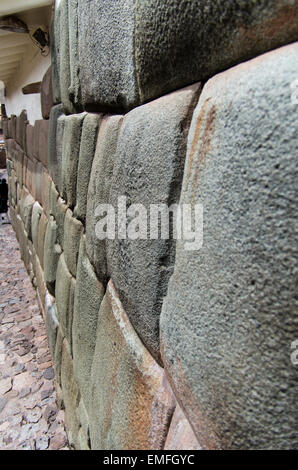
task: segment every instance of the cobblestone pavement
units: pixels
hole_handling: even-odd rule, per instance
[[[39,309],[35,293],[20,257],[18,245],[11,225],[0,225],[0,376],[0,449],[53,450],[68,449],[64,425],[64,412],[57,408],[54,386],[54,372],[52,366],[43,319]]]

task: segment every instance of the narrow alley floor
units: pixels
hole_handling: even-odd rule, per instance
[[[49,450],[68,449],[66,435],[64,427],[64,412],[58,409],[56,402],[56,396],[54,386],[54,372],[49,351],[44,323],[39,308],[36,295],[21,259],[17,241],[11,225],[3,224],[0,228],[0,396],[0,450]]]

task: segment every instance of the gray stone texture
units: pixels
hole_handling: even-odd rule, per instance
[[[36,251],[41,265],[42,269],[44,269],[44,247],[45,235],[47,228],[48,220],[44,212],[43,211],[40,217],[38,228],[37,243],[37,247]]]
[[[108,204],[111,183],[113,172],[113,168],[117,145],[118,136],[123,117],[115,115],[116,116],[105,116],[102,121],[99,131],[95,155],[93,161],[88,190],[86,224],[86,248],[90,260],[100,281],[106,286],[108,277],[107,268],[106,245],[106,241],[98,239],[95,232],[98,219],[95,215],[96,208],[101,204]]]
[[[111,281],[99,311],[96,347],[91,372],[91,383],[90,392],[91,398],[89,415],[90,423],[90,433],[92,449],[145,450],[153,449],[158,450],[163,448],[170,420],[174,410],[175,401],[169,388],[163,371],[150,355],[133,328],[121,305]]]
[[[26,190],[27,191],[24,191],[23,197],[20,202],[20,215],[23,221],[24,225],[24,229],[26,230],[28,238],[32,240],[31,226],[32,212],[33,206],[35,202],[33,198],[30,193]]]
[[[48,144],[49,124],[49,120],[44,119],[39,121],[38,130],[38,158],[43,164],[46,169],[48,165]]]
[[[44,276],[47,288],[52,295],[55,295],[55,288],[56,274],[59,258],[62,252],[61,247],[57,242],[57,233],[58,231],[57,224],[53,217],[51,216],[47,225],[47,229],[45,234],[44,251]]]
[[[261,53],[298,39],[298,0],[284,0],[277,2],[269,0],[250,0],[246,1],[240,0],[206,0],[200,1],[182,0],[137,0],[135,12],[135,51],[136,71],[140,94],[140,101],[144,102],[155,97],[193,82],[207,78],[238,63],[256,56]]]
[[[95,150],[99,126],[103,115],[88,113],[85,117],[83,123],[78,164],[77,175],[76,200],[76,204],[73,215],[83,222],[85,222],[86,215],[87,197],[90,176]]]
[[[98,280],[86,253],[85,241],[85,237],[81,238],[76,281],[76,291],[75,295],[72,333],[73,339],[74,372],[80,388],[82,398],[89,410],[90,386],[90,380],[91,368],[96,341],[96,336],[98,317],[100,305],[104,295],[104,287]]]
[[[33,159],[34,157],[34,126],[33,126],[30,124],[29,123],[26,127],[26,153],[29,158]]]
[[[86,113],[79,114],[64,117],[64,127],[62,151],[62,195],[69,207],[74,208],[76,203],[76,198],[77,176],[80,151],[80,146],[83,122],[86,115]]]
[[[170,281],[161,316],[161,341],[162,357],[173,387],[183,406],[201,445],[205,448],[246,449],[295,449],[298,444],[296,413],[297,371],[290,361],[290,345],[298,336],[296,316],[297,308],[296,286],[297,246],[297,170],[296,157],[298,153],[297,125],[293,117],[298,108],[291,100],[291,83],[298,77],[298,43],[275,50],[212,78],[205,86],[194,114],[189,136],[187,157],[180,203],[202,203],[204,208],[204,242],[200,251],[186,251],[184,241],[178,242],[174,273]]]
[[[61,97],[61,101],[65,110],[67,114],[71,114],[75,112],[75,108],[69,98],[69,88],[71,84],[70,59],[69,24],[69,20],[68,16],[69,10],[68,6],[69,4],[69,0],[61,0],[57,9],[59,11],[58,15],[59,15],[58,25],[60,25],[59,42],[60,40],[59,60],[60,58],[59,69],[60,91]]]
[[[38,242],[38,229],[40,218],[43,212],[42,208],[38,202],[35,202],[32,209],[32,224],[31,222],[32,239],[35,250],[37,250]]]
[[[17,116],[16,127],[16,139],[21,148],[25,151],[26,149],[26,127],[28,123],[27,113],[24,109],[18,117]]]
[[[79,36],[78,40],[80,69],[79,74],[82,92],[82,101],[85,109],[90,110],[94,107],[108,108],[116,110],[128,109],[139,104],[139,100],[135,76],[134,57],[134,0],[120,0],[116,2],[112,0],[98,0],[96,1],[79,2],[78,14]]]
[[[76,412],[79,402],[79,390],[76,382],[74,378],[73,364],[70,347],[68,342],[65,338],[62,344],[61,376],[62,389],[65,408],[65,420],[69,444],[77,448],[78,446],[78,441],[79,423]]]
[[[43,119],[49,119],[50,115],[51,109],[53,106],[53,99],[52,78],[52,67],[50,66],[44,76],[42,80],[41,87],[41,107],[42,115]]]
[[[65,215],[67,210],[67,206],[63,200],[59,197],[58,196],[56,191],[54,185],[52,185],[50,195],[50,197],[54,199],[50,202],[54,203],[55,199],[55,196],[57,196],[56,200],[56,204],[51,207],[50,212],[53,216],[57,224],[57,243],[61,246],[63,246],[64,234],[64,229]]]
[[[48,144],[48,166],[50,175],[59,191],[62,192],[62,147],[63,141],[64,119],[64,113],[62,105],[58,105],[51,108],[49,129]]]
[[[186,140],[193,109],[196,104],[200,90],[200,85],[195,85],[165,96],[151,103],[138,107],[125,116],[120,131],[111,185],[109,202],[117,210],[119,196],[125,195],[127,199],[126,204],[142,204],[149,212],[151,204],[166,204],[170,206],[179,201],[186,151]],[[169,278],[172,272],[175,256],[175,240],[158,239],[154,240],[149,239],[149,229],[145,228],[145,239],[136,240],[122,239],[117,235],[115,240],[106,240],[108,272],[113,280],[124,308],[134,327],[153,356],[160,362],[159,339],[159,318],[163,298],[166,293]],[[135,216],[127,217],[125,229]]]
[[[211,76],[238,63],[280,46],[296,40],[298,36],[298,0],[283,0],[276,2],[269,0],[249,0],[245,2],[241,0],[205,0],[200,2],[191,0],[114,0],[79,1],[78,14],[78,38],[76,33],[77,24],[73,20],[77,10],[77,0],[69,1],[71,34],[69,40],[71,77],[75,84],[74,89],[78,89],[78,72],[82,90],[82,102],[86,110],[105,109],[120,111],[127,110],[171,91]],[[61,36],[60,41],[68,42]],[[65,61],[70,59],[65,55]]]
[[[68,15],[69,27],[69,49],[70,71],[70,85],[68,91],[70,100],[78,111],[82,111],[81,88],[79,77],[79,73],[80,65],[78,50],[78,40],[79,36],[78,25],[78,8],[79,0],[68,0],[68,5],[69,11]]]
[[[58,328],[59,324],[57,318],[57,310],[56,306],[55,299],[46,292],[45,301],[45,323],[50,352],[53,360],[54,360],[55,356],[55,352],[57,337]]]
[[[59,259],[56,275],[55,295],[56,299],[58,319],[62,329],[63,334],[67,339],[71,348],[72,336],[73,307],[74,302],[75,280],[72,276],[68,269],[65,261],[64,254],[62,254]]]
[[[58,8],[56,8],[54,17],[52,22],[51,29],[50,43],[51,55],[52,84],[53,94],[53,100],[55,105],[61,103],[60,78],[59,79],[60,73],[60,24],[61,10]]]
[[[65,216],[64,228],[63,245],[65,260],[68,268],[71,274],[76,278],[77,264],[78,260],[81,237],[84,228],[81,222],[74,218],[70,209],[67,209]]]

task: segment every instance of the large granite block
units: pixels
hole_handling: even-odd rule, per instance
[[[38,244],[38,230],[40,218],[43,212],[42,208],[38,202],[35,202],[32,209],[32,220],[31,225],[32,239],[35,250],[37,250]]]
[[[69,97],[69,88],[71,85],[70,58],[69,16],[69,0],[61,0],[56,11],[58,10],[58,28],[60,25],[59,41],[60,39],[59,52],[59,77],[60,87],[61,101],[65,110],[67,114],[71,114],[75,112],[75,109]]]
[[[139,450],[162,449],[166,438],[168,427],[175,405],[175,401],[169,388],[163,371],[151,356],[137,335],[123,309],[112,283],[110,282],[99,312],[95,353],[92,366],[90,393],[91,397],[89,410],[91,445],[92,449],[112,450]]]
[[[140,103],[135,76],[134,57],[134,0],[120,0],[116,2],[112,0],[98,0],[93,2],[79,2],[78,15],[79,36],[78,40],[80,68],[79,72],[82,94],[82,101],[86,110],[98,107],[118,110],[127,109]]]
[[[99,240],[96,235],[96,225],[98,221],[96,214],[97,207],[101,204],[108,204],[115,157],[119,132],[123,118],[124,117],[115,115],[116,116],[105,116],[102,121],[99,131],[95,155],[93,161],[88,190],[87,197],[86,232],[86,247],[89,258],[95,270],[100,281],[106,286],[108,276],[107,267],[106,244],[106,240]]]
[[[76,200],[76,204],[73,215],[83,222],[85,222],[86,215],[87,197],[89,183],[91,170],[94,157],[98,131],[101,121],[103,115],[88,113],[85,117],[83,123],[78,164],[77,175]]]
[[[63,141],[64,119],[64,113],[62,105],[56,105],[51,109],[50,118],[48,141],[48,166],[49,173],[61,195],[62,189],[62,149]]]
[[[76,114],[64,117],[64,128],[62,152],[62,195],[69,207],[73,209],[76,203],[76,197],[77,177],[80,149],[81,136],[83,123],[86,113],[82,113],[80,114]]]
[[[64,404],[65,404],[65,420],[69,444],[77,448],[78,446],[78,435],[80,424],[77,415],[76,410],[79,404],[79,389],[74,377],[73,364],[70,347],[68,342],[65,338],[62,344],[61,376],[61,380]]]
[[[71,274],[76,278],[77,264],[78,260],[81,237],[84,228],[81,222],[74,218],[70,209],[67,209],[65,216],[64,228],[63,245],[64,252],[65,258],[66,263]]]
[[[29,123],[26,127],[26,148],[25,150],[28,157],[32,159],[34,158],[34,126],[30,124]]]
[[[44,269],[44,246],[46,230],[47,230],[48,220],[44,212],[43,211],[40,217],[38,228],[37,243],[37,247],[36,252],[38,256],[42,269]]]
[[[79,56],[79,76],[81,85],[83,106],[89,110],[110,108],[118,111],[130,109],[164,94],[168,92],[207,78],[238,63],[285,44],[298,40],[298,0],[267,1],[217,0],[192,1],[170,0],[97,0],[92,2],[79,2],[78,15],[78,37],[70,38],[70,49],[75,48],[78,42]],[[71,66],[73,76],[78,72],[77,61],[72,61]],[[69,2],[70,11],[77,8],[76,2]]]
[[[17,116],[16,125],[16,140],[20,146],[25,152],[26,150],[26,127],[28,123],[27,113],[24,109],[18,117]]]
[[[71,348],[72,340],[72,333],[73,311],[74,298],[75,284],[75,280],[72,276],[68,269],[64,258],[64,254],[62,254],[59,259],[56,275],[55,293],[57,308],[58,319],[62,329],[63,334],[67,339]]]
[[[118,214],[116,226],[123,225],[122,230],[117,232],[115,240],[106,240],[108,271],[115,285],[127,314],[134,327],[155,359],[160,361],[159,340],[159,319],[163,298],[166,294],[168,281],[173,269],[175,254],[175,242],[174,238],[162,239],[159,233],[157,239],[149,239],[150,206],[154,204],[164,204],[168,207],[179,202],[186,152],[186,138],[194,106],[196,105],[201,85],[194,85],[165,96],[151,103],[138,107],[125,116],[120,131],[111,185],[109,202]],[[134,204],[143,204],[143,210],[148,211],[142,219],[145,226],[143,231],[136,222],[135,234],[128,236],[128,230],[133,228],[134,221],[138,214],[133,207],[131,213],[128,208]],[[122,222],[119,216],[121,211],[121,218],[125,217],[124,211],[118,210],[119,198],[126,196],[126,201],[122,204],[127,211],[127,218]]]
[[[27,235],[30,240],[32,240],[31,222],[32,216],[33,204],[34,206],[35,201],[29,192],[27,190],[23,192],[23,197],[20,202],[19,207],[20,211],[20,215],[24,224],[24,228],[26,231]]]
[[[55,358],[55,353],[57,338],[58,327],[59,325],[57,318],[57,309],[54,297],[53,297],[46,291],[45,300],[45,322],[47,335],[49,346],[50,351],[53,361]]]
[[[48,144],[49,124],[49,120],[44,119],[39,121],[38,130],[38,158],[43,164],[46,169],[48,166]]]
[[[50,192],[50,213],[54,218],[57,224],[57,241],[60,246],[63,246],[64,234],[64,227],[65,217],[67,209],[67,206],[63,200],[59,197],[57,192],[56,192],[54,184],[52,184]]]
[[[83,400],[89,410],[90,384],[90,380],[91,368],[96,341],[96,336],[98,317],[100,305],[104,295],[104,287],[98,280],[86,253],[85,241],[85,237],[81,238],[76,281],[76,288],[74,305],[73,324],[72,334],[74,366],[75,375],[78,382]]]
[[[56,294],[55,293],[55,288],[56,274],[59,258],[62,252],[61,247],[57,242],[57,233],[58,231],[57,224],[53,217],[51,216],[48,222],[46,231],[45,235],[44,250],[44,276],[47,288],[52,295]]]
[[[81,86],[79,78],[79,72],[81,65],[79,60],[78,41],[79,36],[78,23],[78,8],[79,0],[68,0],[68,6],[69,10],[68,14],[69,30],[69,49],[70,71],[70,83],[68,91],[70,100],[73,104],[76,110],[81,112],[82,108],[81,91]]]
[[[297,245],[297,233],[294,228],[297,223],[297,162],[296,158],[298,147],[297,128],[293,118],[295,107],[291,102],[291,84],[298,75],[298,43],[275,50],[212,78],[205,86],[194,114],[188,140],[188,150],[181,199],[182,204],[204,204],[203,247],[193,245],[191,251],[182,240],[177,245],[175,268],[163,306],[161,318],[161,335],[162,357],[173,387],[182,404],[201,445],[205,448],[246,449],[292,449],[298,446],[296,415],[297,403],[295,392],[297,385],[297,371],[290,361],[290,345],[298,336],[296,316],[297,309],[295,275],[298,258]]]

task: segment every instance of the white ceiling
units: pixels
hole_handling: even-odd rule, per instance
[[[12,77],[16,74],[21,63],[26,54],[28,47],[32,47],[32,41],[28,33],[14,33],[0,30],[0,79],[7,85]],[[50,6],[54,3],[53,0],[0,0],[0,17],[15,14],[15,16],[25,22],[30,30],[33,30],[39,26],[49,29]]]

